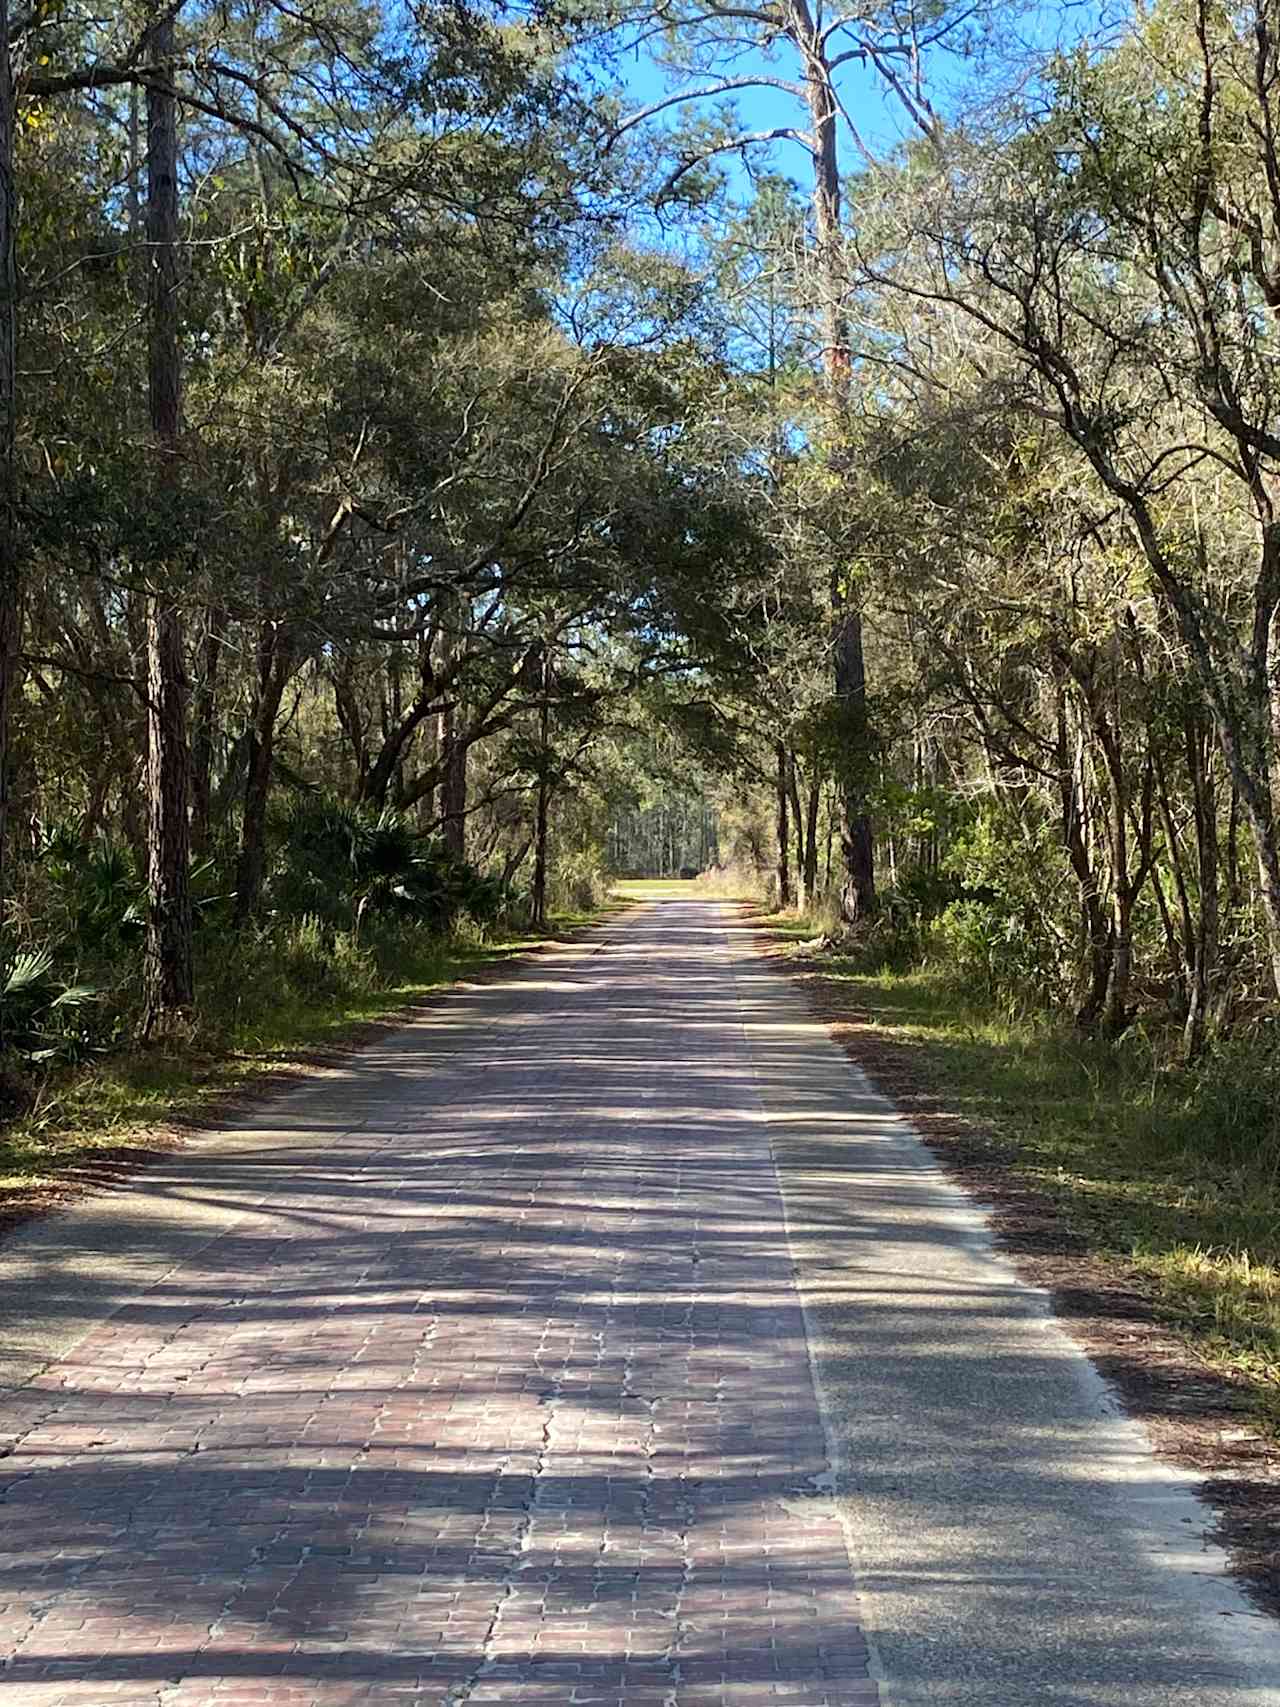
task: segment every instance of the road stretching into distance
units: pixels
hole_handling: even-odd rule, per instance
[[[982,1215],[942,1175],[907,1123],[852,1068],[725,903],[652,902],[488,985],[460,989],[381,1042],[62,1213],[25,1227],[0,1249],[0,1707],[457,1707],[509,1702],[618,1707],[1264,1707],[1280,1707],[1280,1635],[1229,1580],[1190,1481],[1160,1465],[1082,1356],[992,1247]]]

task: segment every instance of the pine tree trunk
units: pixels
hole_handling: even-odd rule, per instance
[[[830,579],[834,690],[842,733],[840,838],[844,868],[841,896],[841,915],[851,924],[873,912],[876,904],[873,831],[867,805],[869,755],[863,625],[856,594],[836,567]],[[837,147],[837,103],[820,42],[805,7],[796,7],[800,30],[809,32],[801,48],[809,64],[806,91],[812,125],[814,174],[813,202],[819,280],[823,301],[824,363],[836,434],[842,435],[850,364],[848,322],[844,307],[841,194]]]
[[[0,945],[2,949],[10,882],[10,852],[11,728],[21,650],[21,615],[23,599],[16,510],[16,364],[17,312],[15,242],[16,200],[14,173],[15,97],[8,37],[9,0],[0,0]]]
[[[549,650],[544,648],[542,667],[542,703],[540,713],[540,761],[536,800],[534,836],[534,868],[532,886],[532,923],[536,929],[547,929],[547,893],[549,810]]]
[[[193,999],[192,913],[189,886],[189,756],[187,742],[187,690],[182,619],[176,599],[162,572],[161,583],[148,598],[145,627],[148,693],[147,830],[149,902],[144,981],[144,1036],[170,1031],[182,1023]],[[177,272],[178,214],[176,101],[171,93],[153,85],[147,93],[147,224],[149,267],[149,402],[159,494],[176,486],[181,416]],[[152,61],[170,65],[175,51],[172,12],[161,12],[148,37],[147,50]]]
[[[456,714],[451,711],[446,716],[442,758],[443,764],[441,796],[442,836],[446,847],[453,857],[460,860],[465,859],[466,849],[467,776],[468,760],[467,743],[459,738]]]
[[[872,824],[866,804],[866,782],[870,760],[861,615],[847,598],[838,594],[832,600],[839,621],[835,647],[835,684],[843,738],[840,838],[844,870],[841,898],[841,915],[848,924],[872,914],[876,905],[874,846]]]
[[[776,775],[775,784],[776,806],[776,861],[777,901],[779,909],[790,908],[792,901],[790,865],[789,797],[787,783],[787,753],[783,744],[776,744]]]
[[[539,778],[536,800],[534,846],[534,864],[531,901],[532,925],[537,929],[545,930],[547,926],[547,884],[549,816],[548,783],[545,775]]]
[[[193,939],[190,895],[186,731],[186,697],[181,620],[167,600],[152,597],[147,614],[148,699],[147,830],[149,905],[145,958],[143,1035],[164,1034],[181,1024],[193,1000]]]
[[[818,829],[821,792],[821,779],[815,762],[812,770],[806,806],[805,849],[803,873],[803,906],[808,912],[813,909],[816,901],[818,869]]]
[[[282,656],[278,624],[266,618],[262,619],[258,652],[258,676],[250,735],[239,855],[237,864],[235,915],[238,923],[246,922],[258,906],[266,867],[266,826],[274,759],[274,735],[288,672],[287,660]]]
[[[222,630],[227,613],[210,608],[206,614],[206,630],[200,650],[200,665],[194,701],[193,729],[191,748],[191,847],[193,856],[199,859],[207,849],[211,827],[212,793],[211,786],[214,752],[214,739],[222,645]]]
[[[799,769],[794,751],[787,749],[786,776],[790,810],[791,828],[794,844],[794,894],[797,905],[802,897],[800,893],[805,860],[804,818],[800,794],[800,784]]]

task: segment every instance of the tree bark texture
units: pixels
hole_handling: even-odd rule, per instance
[[[240,846],[236,877],[236,919],[242,923],[249,919],[258,906],[266,867],[266,826],[274,759],[274,739],[279,710],[290,671],[290,660],[277,623],[264,617],[260,630],[253,714],[250,728]]]
[[[843,734],[842,807],[840,829],[844,874],[841,897],[842,918],[852,924],[874,912],[876,904],[875,861],[872,823],[867,807],[867,783],[870,764],[870,732],[867,718],[862,616],[845,595],[837,593],[832,601],[839,618],[835,638],[835,684]]]
[[[868,807],[869,753],[863,625],[857,599],[838,566],[832,566],[831,587],[833,683],[842,732],[840,839],[844,866],[840,908],[846,923],[854,923],[873,912],[876,904],[874,842]],[[837,140],[838,105],[822,40],[802,0],[795,0],[792,10],[795,37],[806,64],[806,94],[813,140],[813,199],[819,282],[823,308],[824,366],[838,434],[842,432],[850,365],[848,321],[844,306],[844,284],[841,254],[842,215]]]
[[[775,785],[776,807],[776,863],[777,901],[780,909],[790,908],[793,899],[790,870],[789,795],[787,772],[787,750],[780,741],[776,746],[776,772]]]
[[[795,752],[788,748],[786,752],[786,780],[790,812],[790,822],[794,848],[793,885],[794,897],[798,905],[805,859],[804,833],[805,825],[800,793],[800,774]]]
[[[550,781],[549,774],[549,708],[548,701],[550,654],[549,648],[544,648],[542,659],[542,702],[540,714],[540,760],[536,799],[534,835],[534,866],[532,888],[532,922],[536,929],[547,929],[547,893]]]
[[[9,852],[12,763],[11,730],[20,662],[23,595],[16,509],[16,391],[17,287],[15,250],[16,198],[14,171],[15,95],[9,39],[9,0],[0,0],[0,945],[6,921],[10,870]]]
[[[206,615],[206,630],[200,649],[200,664],[194,699],[191,751],[191,844],[193,857],[200,858],[207,850],[211,829],[212,807],[212,778],[218,690],[222,648],[222,629],[226,619],[225,612],[210,608]]]
[[[182,616],[167,575],[147,601],[148,760],[147,765],[149,906],[144,969],[144,1036],[172,1029],[183,1018],[193,999],[193,937],[189,874],[189,754],[187,740],[187,690]],[[175,488],[181,418],[178,277],[177,113],[174,95],[153,85],[147,92],[147,203],[149,344],[148,389],[158,492]],[[148,51],[154,62],[171,63],[174,52],[173,13],[161,10],[148,37]]]
[[[805,849],[803,871],[803,907],[807,910],[812,910],[816,902],[818,879],[818,826],[822,784],[816,762],[811,770],[806,806],[805,836],[804,841]]]
[[[147,619],[148,695],[148,762],[147,766],[149,906],[144,979],[144,1035],[171,1030],[190,1007],[193,997],[193,926],[190,894],[186,728],[186,697],[181,620],[166,600],[151,598]]]
[[[444,719],[444,735],[442,751],[441,803],[442,835],[445,846],[453,857],[462,861],[466,854],[466,825],[468,750],[461,726],[466,720],[451,710]]]

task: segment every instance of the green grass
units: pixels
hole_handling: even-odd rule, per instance
[[[852,1016],[865,1017],[906,1049],[915,1080],[940,1103],[998,1141],[1014,1172],[1047,1194],[1092,1252],[1125,1261],[1146,1278],[1162,1317],[1196,1344],[1198,1351],[1247,1382],[1256,1409],[1272,1428],[1280,1428],[1280,1061],[1271,1042],[1223,1049],[1190,1071],[1176,1064],[1172,1049],[1137,1031],[1117,1048],[1096,1045],[1046,1023],[975,1012],[941,974],[922,971],[869,975],[836,956],[823,966]]]
[[[732,874],[708,872],[695,879],[668,878],[658,879],[614,879],[611,885],[611,893],[620,898],[631,900],[696,900],[700,899],[731,900],[754,899],[748,883]]]
[[[754,923],[781,941],[798,943],[814,939],[819,933],[817,927],[808,917],[790,910],[770,913],[756,912],[752,915]]]
[[[547,935],[511,933],[486,940],[406,940],[403,950],[372,973],[362,964],[363,977],[335,974],[329,987],[306,988],[284,974],[274,956],[255,955],[249,945],[207,953],[203,969],[201,1011],[191,1037],[158,1045],[122,1048],[85,1067],[53,1072],[36,1086],[32,1105],[23,1115],[0,1128],[0,1212],[38,1200],[96,1154],[122,1146],[142,1146],[164,1127],[213,1113],[231,1094],[249,1091],[269,1074],[295,1069],[357,1038],[361,1026],[392,1017],[450,984],[547,942],[557,941],[601,917],[601,912],[557,914]]]
[[[697,880],[672,878],[668,879],[617,879],[611,883],[611,893],[621,898],[633,900],[674,899],[690,899],[698,897]]]

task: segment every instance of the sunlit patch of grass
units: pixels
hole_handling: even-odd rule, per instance
[[[1162,1280],[1164,1294],[1176,1319],[1206,1342],[1214,1355],[1262,1383],[1269,1413],[1280,1424],[1280,1274],[1273,1263],[1259,1262],[1248,1250],[1235,1254],[1185,1248],[1151,1253],[1150,1261]]]
[[[271,1073],[294,1070],[350,1040],[364,1024],[388,1019],[452,983],[595,922],[600,913],[556,914],[550,932],[455,940],[407,939],[402,956],[386,965],[373,986],[304,995],[259,963],[243,967],[233,952],[216,976],[205,979],[206,1004],[190,1037],[141,1048],[125,1047],[90,1065],[51,1073],[36,1087],[30,1108],[0,1129],[0,1211],[55,1186],[70,1171],[108,1149],[145,1144],[156,1131],[209,1114],[231,1094],[249,1091]]]
[[[719,900],[736,901],[759,900],[759,885],[742,872],[711,869],[692,878],[630,879],[613,879],[610,890],[615,896],[631,900]]]
[[[698,892],[695,879],[665,879],[614,879],[611,884],[611,893],[620,898],[632,900],[674,899],[697,899]]]
[[[1137,1031],[1117,1048],[1091,1042],[1050,1024],[973,1011],[945,978],[929,971],[867,975],[835,957],[823,968],[843,992],[850,1012],[868,1020],[910,1051],[913,1077],[941,1111],[959,1115],[996,1141],[1012,1169],[1055,1201],[1066,1222],[1095,1253],[1123,1259],[1149,1280],[1161,1315],[1210,1359],[1244,1380],[1261,1418],[1280,1428],[1280,1114],[1270,1093],[1275,1057],[1260,1052],[1252,1061],[1226,1052],[1188,1072],[1161,1043]]]
[[[806,915],[789,909],[780,911],[768,911],[752,912],[752,922],[779,939],[792,942],[810,941],[820,934],[812,919]]]

